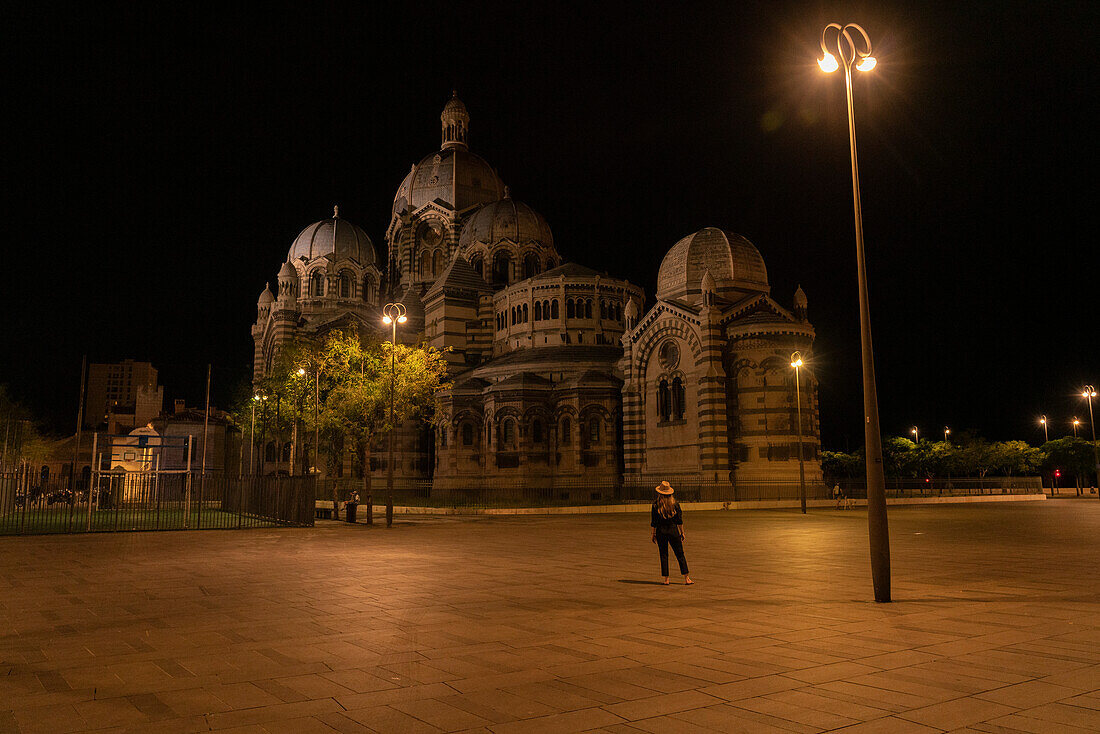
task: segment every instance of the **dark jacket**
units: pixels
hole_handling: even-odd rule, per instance
[[[657,534],[672,536],[676,536],[680,535],[680,527],[683,524],[681,510],[679,503],[675,504],[675,511],[672,517],[666,519],[662,517],[658,511],[657,504],[655,501],[651,509],[651,527],[656,529]]]

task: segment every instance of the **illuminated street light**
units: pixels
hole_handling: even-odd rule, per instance
[[[944,429],[944,443],[947,444],[948,442],[948,436],[950,433],[950,428],[945,426]]]
[[[799,452],[800,501],[801,510],[804,515],[807,511],[804,465],[804,454],[802,432],[801,405],[800,392],[800,369],[803,364],[803,360],[799,351],[795,351],[791,356],[791,366],[795,369],[796,383],[796,391],[797,423],[798,427],[797,431]]]
[[[891,602],[891,580],[888,523],[885,496],[885,483],[869,309],[869,302],[862,224],[854,109],[851,76],[852,64],[858,59],[857,69],[865,72],[875,67],[870,39],[863,28],[856,24],[841,25],[831,22],[823,30],[821,37],[822,58],[817,62],[823,71],[831,72],[839,68],[838,57],[844,66],[849,133],[860,313],[861,348],[864,398],[868,525],[874,595],[877,602]],[[854,30],[862,40],[862,46],[857,44],[852,35]]]
[[[1075,416],[1072,423],[1074,434],[1075,439],[1078,435],[1077,433],[1080,422]]]
[[[392,501],[394,478],[394,453],[393,436],[395,429],[395,412],[394,408],[396,335],[397,325],[407,322],[406,309],[402,303],[387,303],[383,309],[383,324],[392,325],[391,356],[390,426],[388,441],[387,484],[387,526],[391,522],[390,507],[392,507]]]
[[[1042,426],[1044,431],[1044,443],[1049,442],[1048,429],[1048,420],[1045,414],[1040,417],[1039,422]]]
[[[1100,498],[1100,448],[1097,443],[1095,424],[1092,402],[1092,398],[1097,397],[1097,392],[1094,386],[1090,385],[1085,385],[1082,395],[1088,402],[1094,454],[1094,466],[1098,490],[1098,498]]]
[[[914,435],[914,441],[915,443],[919,443],[919,432],[917,427],[913,427],[910,431],[910,433]]]

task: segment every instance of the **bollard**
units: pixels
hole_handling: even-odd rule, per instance
[[[373,512],[372,495],[367,492],[365,501],[366,513],[366,525],[373,525]]]
[[[386,511],[386,527],[389,528],[392,526],[393,514],[393,500],[392,495],[387,496]]]

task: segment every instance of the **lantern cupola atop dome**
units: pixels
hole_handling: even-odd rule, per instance
[[[457,96],[457,91],[452,91],[452,97],[446,104],[440,116],[442,127],[442,149],[446,149],[458,147],[467,148],[467,142],[469,119],[468,112],[464,104]]]

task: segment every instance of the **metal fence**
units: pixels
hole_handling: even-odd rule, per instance
[[[653,500],[656,481],[621,483],[556,482],[552,487],[521,486],[511,482],[480,482],[445,488],[435,487],[431,480],[412,481],[395,480],[392,503],[399,506],[488,508],[495,507],[536,507],[648,503]],[[928,496],[959,496],[989,494],[1037,494],[1043,492],[1039,477],[987,477],[950,479],[887,481],[886,492],[888,499]],[[765,480],[746,482],[702,482],[670,478],[680,502],[779,501],[800,499],[799,482]],[[361,502],[367,502],[361,478],[319,479],[317,498],[323,502],[335,498],[342,503],[354,492],[359,492]],[[833,500],[833,489],[820,480],[806,482],[807,500]],[[866,499],[866,482],[842,479],[838,484],[846,498]],[[376,505],[385,505],[388,493],[384,482],[373,480],[371,501]]]
[[[0,473],[0,535],[195,529],[233,529],[284,526],[312,526],[314,514],[314,479],[310,477],[236,477],[184,471],[94,471],[88,480],[44,482],[28,467],[14,472]]]

